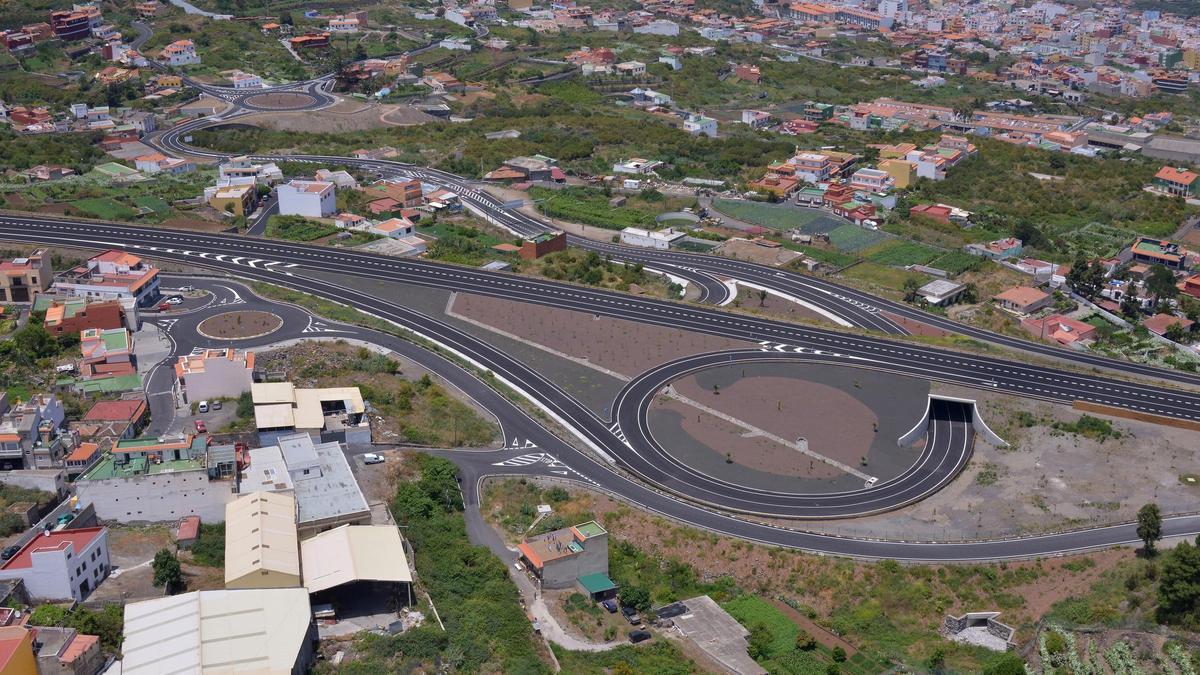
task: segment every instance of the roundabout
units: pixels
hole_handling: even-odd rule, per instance
[[[254,310],[240,310],[218,314],[204,319],[197,325],[196,330],[200,335],[213,340],[245,340],[263,337],[271,334],[282,328],[284,321],[280,316],[270,312]]]
[[[318,104],[317,98],[309,94],[296,92],[272,92],[256,94],[246,97],[243,102],[244,106],[253,110],[268,111],[287,111],[308,109]]]

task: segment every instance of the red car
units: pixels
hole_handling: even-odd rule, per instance
[[[165,302],[158,305],[158,311],[169,311],[172,309],[172,305]]]
[[[195,428],[197,433],[202,434],[207,433],[206,423],[202,420],[195,420],[194,422]]]

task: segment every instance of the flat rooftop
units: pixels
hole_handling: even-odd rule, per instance
[[[108,453],[77,480],[104,480],[116,478],[127,478],[140,475],[151,475],[175,472],[202,470],[206,469],[203,458],[192,459],[170,460],[159,463],[148,462],[144,457],[132,458],[121,464],[117,464],[114,457]]]

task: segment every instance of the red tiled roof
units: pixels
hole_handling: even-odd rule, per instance
[[[37,551],[52,550],[62,550],[68,545],[73,545],[77,553],[90,544],[103,532],[104,527],[93,527],[59,531],[37,536],[24,546],[19,552],[0,567],[5,570],[28,568],[32,567],[32,554]]]
[[[183,518],[179,526],[177,533],[177,540],[188,540],[197,538],[201,521],[199,516],[191,515]]]
[[[132,399],[128,400],[107,400],[98,402],[82,417],[86,421],[133,421],[141,417],[145,413],[146,404],[144,400]]]
[[[1191,185],[1200,175],[1189,170],[1183,169],[1178,169],[1169,166],[1165,166],[1156,173],[1155,178],[1185,185]]]

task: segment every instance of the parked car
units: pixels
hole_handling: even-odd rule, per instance
[[[173,306],[168,302],[163,302],[157,306],[158,311],[167,311],[171,310]]]
[[[4,560],[8,560],[17,554],[21,549],[21,547],[17,545],[13,545],[6,547],[0,555],[0,559]]]
[[[363,458],[364,464],[371,465],[385,462],[385,458],[381,455],[373,453],[364,453]]]
[[[187,285],[180,287],[178,290],[181,292],[191,292],[195,290],[193,286],[191,285]]]
[[[171,296],[165,301],[171,305],[178,305],[183,303],[184,299],[180,296]]]
[[[197,413],[205,413],[209,412],[209,405],[207,401],[200,401],[197,406]]]
[[[214,400],[210,406],[211,410],[216,411],[222,409],[222,402],[219,400]]]
[[[679,616],[688,612],[687,606],[680,602],[676,602],[664,606],[654,612],[661,619],[668,619],[674,617]]]
[[[653,636],[649,631],[643,630],[634,630],[629,633],[630,642],[635,644],[649,639]]]
[[[622,606],[620,609],[623,616],[631,625],[639,625],[641,621],[640,617],[634,608],[626,606]]]
[[[202,434],[207,433],[206,423],[202,420],[195,420],[194,425],[197,433]]]
[[[605,610],[606,610],[610,613],[616,613],[618,608],[615,600],[611,599],[607,599],[603,601],[602,600],[601,604]]]

